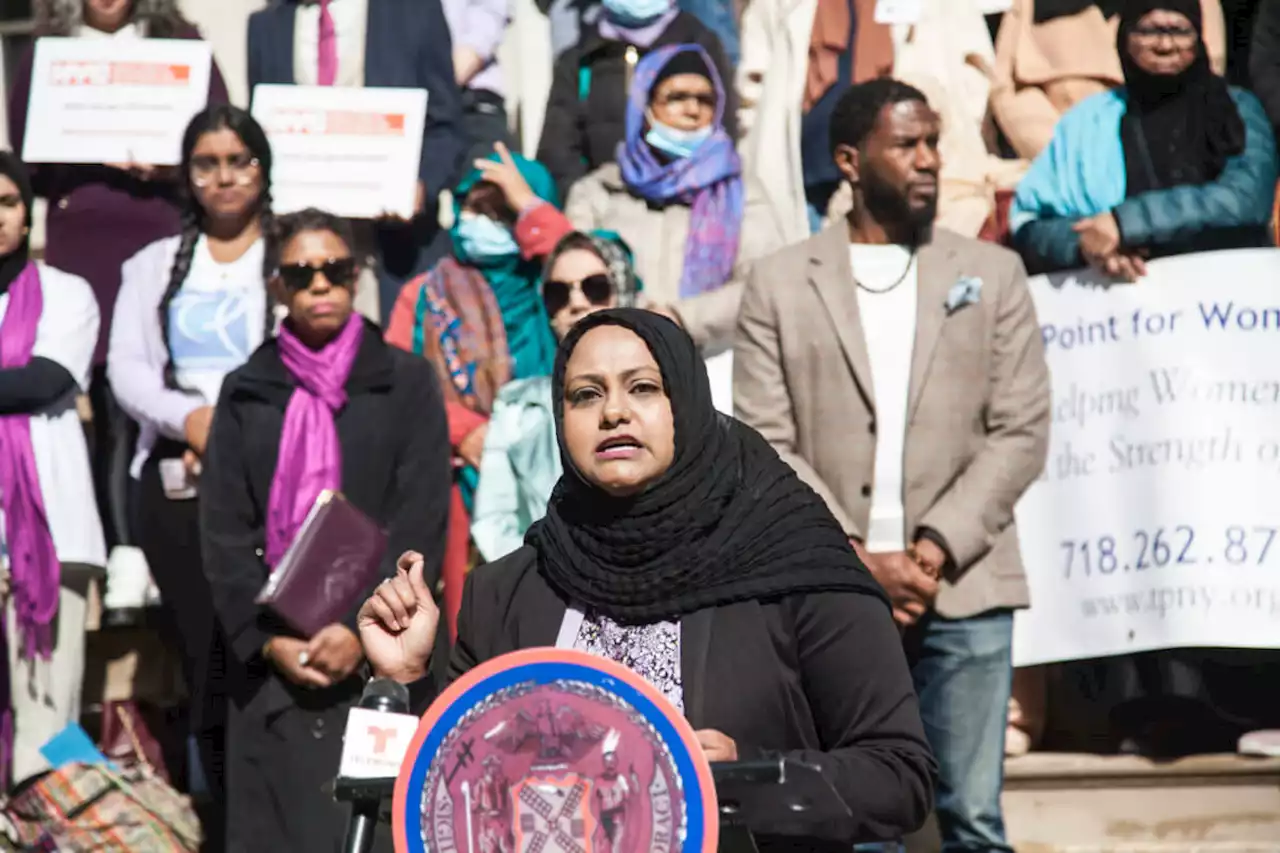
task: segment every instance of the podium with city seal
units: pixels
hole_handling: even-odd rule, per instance
[[[786,835],[839,834],[851,811],[817,769],[786,759],[709,765],[686,719],[662,694],[629,668],[592,655],[571,650],[535,649],[503,655],[472,670],[444,691],[423,717],[395,782],[392,818],[397,853],[700,853],[755,851],[757,834]]]

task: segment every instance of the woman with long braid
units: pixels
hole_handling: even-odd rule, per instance
[[[214,801],[221,801],[221,733],[225,717],[225,667],[208,586],[201,569],[197,500],[199,473],[215,405],[224,377],[242,364],[272,331],[273,317],[265,283],[274,267],[262,236],[270,224],[270,148],[263,130],[247,111],[224,105],[205,109],[190,122],[182,143],[183,204],[181,234],[152,243],[124,264],[108,354],[108,376],[122,407],[141,427],[131,473],[134,483],[132,526],[161,594],[164,612],[175,628],[191,696],[191,730],[199,738],[202,764]]]

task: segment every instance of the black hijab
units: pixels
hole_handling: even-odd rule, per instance
[[[691,338],[673,322],[650,311],[623,308],[597,312],[577,323],[558,350],[553,379],[554,411],[564,473],[553,491],[546,517],[531,528],[525,540],[538,551],[538,570],[548,582],[573,604],[623,623],[648,623],[738,601],[824,591],[852,592],[885,597],[823,502],[754,430],[714,410],[707,371]],[[645,342],[660,368],[673,416],[675,445],[672,466],[640,495],[614,498],[586,481],[574,466],[565,444],[563,420],[565,375],[568,358],[585,333],[604,324],[629,328]]]
[[[1211,71],[1204,42],[1200,0],[1126,0],[1120,15],[1117,46],[1124,75],[1128,107],[1121,131],[1125,147],[1128,195],[1184,184],[1202,184],[1217,178],[1228,159],[1244,151],[1245,129],[1226,82]],[[1200,38],[1195,61],[1179,75],[1153,75],[1140,68],[1128,53],[1128,36],[1146,14],[1156,10],[1176,11],[1189,19]]]
[[[0,151],[0,173],[12,180],[18,189],[26,210],[25,228],[29,231],[31,227],[34,195],[26,167],[18,156],[10,151]],[[0,258],[0,295],[6,293],[13,280],[17,278],[29,261],[29,238],[24,236],[19,246],[10,253]]]

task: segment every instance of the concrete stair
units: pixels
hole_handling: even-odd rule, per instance
[[[1162,763],[1134,757],[1052,753],[1034,753],[1007,761],[1004,806],[1009,836],[1019,853],[1280,853],[1280,759],[1208,754]]]

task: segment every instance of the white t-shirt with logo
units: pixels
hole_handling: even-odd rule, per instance
[[[198,391],[206,404],[215,405],[219,397],[222,382],[228,374],[243,365],[263,340],[266,297],[263,281],[263,244],[260,239],[240,258],[229,263],[219,263],[210,254],[206,238],[201,236],[196,245],[188,275],[169,305],[169,338],[176,382],[182,388]]]

